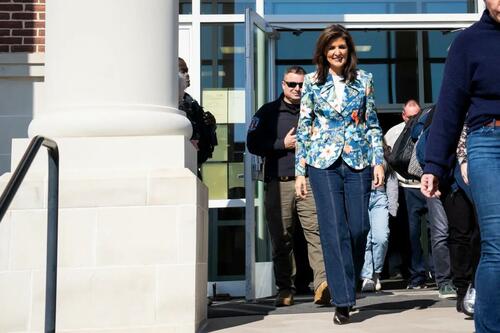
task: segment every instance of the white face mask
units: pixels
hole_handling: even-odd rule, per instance
[[[178,75],[178,79],[179,87],[178,91],[179,97],[179,102],[182,101],[183,95],[184,97],[184,92],[187,87],[186,76],[179,72]]]

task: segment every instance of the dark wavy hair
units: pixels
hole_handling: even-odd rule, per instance
[[[348,57],[343,72],[344,81],[349,82],[356,79],[357,61],[357,57],[353,40],[346,28],[338,24],[333,24],[323,30],[317,41],[313,59],[313,63],[317,66],[316,75],[317,82],[320,84],[325,84],[329,71],[330,64],[328,62],[326,55],[329,46],[331,42],[339,38],[343,38],[346,42],[348,49]]]

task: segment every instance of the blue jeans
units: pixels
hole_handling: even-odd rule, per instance
[[[326,274],[334,305],[342,307],[355,305],[356,300],[355,293],[356,287],[363,263],[367,235],[370,227],[368,213],[368,207],[370,195],[372,175],[371,168],[368,167],[362,170],[353,170],[340,157],[334,164],[325,169],[319,169],[309,166],[309,177],[316,204],[320,235],[324,258]]]
[[[389,229],[389,222],[388,199],[385,191],[375,190],[371,191],[368,211],[369,209],[370,230],[368,234],[363,268],[361,274],[361,279],[372,279],[374,273],[382,273],[384,262],[388,247]]]
[[[476,333],[487,333],[500,332],[500,226],[500,128],[485,126],[470,133],[467,139],[468,165],[468,174],[474,203],[477,211],[481,240],[481,257],[476,273],[476,297],[474,318]]]

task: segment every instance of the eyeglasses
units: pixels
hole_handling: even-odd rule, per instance
[[[299,88],[302,88],[303,86],[303,82],[292,82],[284,81],[286,85],[290,88],[294,89],[298,84]]]

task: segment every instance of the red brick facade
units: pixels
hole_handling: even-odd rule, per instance
[[[32,53],[45,51],[45,0],[0,0],[0,52],[27,52]]]

